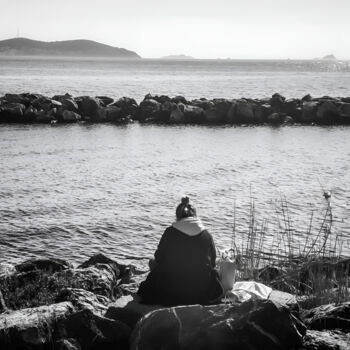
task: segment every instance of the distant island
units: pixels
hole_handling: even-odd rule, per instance
[[[12,39],[4,40],[0,41],[0,55],[13,56],[67,56],[72,57],[76,56],[93,57],[103,57],[126,58],[141,58],[136,52],[121,48],[111,46],[89,40],[80,40],[58,41],[50,42],[38,41],[25,38],[14,38]]]
[[[162,59],[179,60],[186,60],[195,59],[194,57],[182,54],[177,54],[179,55],[169,55],[162,57]]]
[[[321,59],[326,60],[337,60],[337,58],[332,54],[330,54],[325,56]]]

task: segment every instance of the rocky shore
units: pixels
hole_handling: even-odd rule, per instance
[[[179,124],[230,125],[289,125],[294,124],[317,125],[350,125],[350,97],[337,98],[326,96],[317,98],[307,95],[300,99],[293,98],[288,99],[276,92],[271,98],[257,99],[244,98],[240,99],[215,99],[209,100],[204,98],[189,100],[182,96],[171,97],[167,96],[157,96],[149,94],[138,104],[134,98],[124,97],[117,100],[106,96],[99,96],[95,97],[85,96],[74,97],[68,94],[49,97],[38,94],[23,93],[21,94],[6,94],[0,98],[0,123],[73,123],[80,122],[126,124],[135,121],[146,123]]]
[[[69,262],[57,259],[30,260],[14,266],[8,264],[0,275],[0,349],[55,349],[59,350],[112,349],[260,349],[292,349],[309,350],[348,349],[350,342],[350,301],[305,309],[306,301],[299,305],[300,297],[277,289],[283,289],[283,272],[273,267],[266,267],[259,272],[259,281],[268,284],[274,288],[267,300],[251,299],[243,302],[223,300],[221,304],[207,306],[195,305],[166,308],[159,306],[149,306],[140,304],[135,296],[139,284],[145,277],[148,272],[137,270],[134,266],[121,264],[99,253],[78,266],[72,266]],[[334,267],[337,271],[344,268],[343,274],[349,276],[350,259],[343,261]]]

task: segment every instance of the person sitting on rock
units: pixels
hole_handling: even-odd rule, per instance
[[[165,231],[161,238],[157,249],[155,253],[155,258],[150,264],[151,270],[145,281],[141,283],[138,292],[142,303],[147,304],[158,304],[166,306],[197,304],[210,304],[219,301],[223,294],[223,291],[218,272],[215,268],[216,260],[216,251],[214,242],[211,234],[207,231],[199,218],[197,217],[195,208],[190,204],[188,197],[183,197],[180,204],[176,207],[176,221],[169,227]]]

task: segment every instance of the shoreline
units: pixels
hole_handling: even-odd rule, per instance
[[[265,349],[263,341],[274,339],[268,349],[289,349],[300,350],[333,349],[336,343],[343,350],[349,336],[350,290],[342,291],[342,283],[333,289],[330,284],[319,286],[324,276],[335,274],[340,282],[342,278],[349,278],[350,259],[333,261],[326,257],[307,260],[289,261],[289,268],[271,265],[256,270],[255,277],[248,279],[260,289],[264,283],[271,290],[267,297],[243,299],[233,293],[214,305],[187,305],[168,308],[160,305],[142,305],[136,295],[139,285],[146,277],[148,271],[140,271],[132,265],[124,265],[101,254],[96,254],[75,268],[69,261],[53,258],[28,260],[16,265],[4,275],[0,276],[0,345],[7,349],[58,349],[85,350],[92,349],[159,349],[155,345],[161,343],[168,345],[175,344],[174,348],[181,348],[174,339],[181,339],[182,332],[187,335],[181,341],[188,342],[205,334],[214,346],[210,347],[191,346],[185,348],[202,349],[227,349],[222,342],[243,348],[251,343],[252,332],[261,339],[258,346],[248,348]],[[246,281],[240,274],[236,275],[236,281]],[[220,324],[224,324],[224,332],[220,331]],[[163,331],[170,336],[164,338]],[[338,335],[332,338],[333,331]],[[145,347],[147,340],[152,342]],[[237,271],[242,271],[237,264]],[[262,331],[265,327],[269,333]]]
[[[119,125],[131,123],[135,121],[146,124],[183,125],[267,125],[275,126],[292,125],[350,125],[350,97],[314,97],[307,95],[300,99],[292,98],[288,99],[276,92],[271,98],[254,99],[250,98],[232,99],[218,98],[209,100],[204,98],[189,100],[182,96],[171,97],[147,94],[141,102],[137,103],[135,99],[127,97],[123,97],[117,100],[107,96],[82,96],[74,97],[70,94],[58,95],[49,97],[38,94],[23,93],[19,94],[6,94],[0,98],[0,124],[62,124],[83,122],[88,123],[110,123]]]

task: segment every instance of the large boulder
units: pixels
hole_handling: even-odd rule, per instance
[[[203,123],[205,119],[204,117],[205,113],[202,107],[191,105],[184,105],[184,111],[183,109],[184,116],[186,121],[191,122],[189,123],[202,124]]]
[[[139,108],[139,119],[141,122],[150,121],[159,121],[160,112],[160,108],[161,104],[155,100],[153,99],[145,99],[140,103]]]
[[[221,124],[226,122],[226,120],[227,114],[231,106],[232,102],[224,99],[215,99],[211,102],[213,102],[212,106],[204,111],[205,122],[211,124]]]
[[[333,101],[327,100],[326,100],[319,105],[316,113],[317,117],[322,124],[334,124],[339,122],[339,117],[340,117],[338,109],[336,105]]]
[[[121,110],[121,113],[122,117],[131,116],[133,120],[134,119],[138,119],[138,105],[135,99],[126,97],[122,97],[112,104],[117,107]]]
[[[298,350],[349,350],[349,334],[344,333],[336,330],[332,331],[322,331],[308,330],[304,338],[302,347]]]
[[[7,102],[12,103],[17,103],[25,105],[26,107],[30,105],[31,100],[29,96],[26,94],[10,94],[8,93],[4,95],[4,98]]]
[[[313,101],[306,101],[302,103],[301,110],[300,122],[309,124],[310,123],[317,123],[319,118],[318,119],[317,112],[319,103],[320,102],[316,101],[311,100]]]
[[[343,124],[350,124],[350,103],[345,103],[343,102],[338,105],[340,117],[342,119],[340,119]]]
[[[64,260],[56,258],[46,258],[48,259],[42,258],[44,259],[31,259],[15,265],[15,268],[17,272],[28,272],[36,270],[44,271],[49,273],[53,273],[74,267],[68,262]]]
[[[131,338],[131,349],[145,350],[150,349],[202,349],[238,349],[242,350],[267,349],[272,350],[295,349],[301,346],[303,336],[306,330],[303,324],[283,306],[268,300],[247,301],[239,306],[229,305],[203,306],[198,305],[168,308],[152,312],[143,317],[137,325]]]
[[[97,315],[87,309],[85,309],[71,314],[59,323],[59,328],[56,337],[62,339],[67,339],[74,344],[78,344],[78,349],[87,350],[112,349],[128,349],[128,343],[131,331],[130,327],[121,322]]]
[[[64,319],[74,311],[73,305],[68,302],[64,302],[41,307],[25,309],[0,314],[0,348],[8,350],[16,349],[50,349],[52,346],[52,335],[58,323],[59,322]]]
[[[14,103],[10,103],[2,104],[0,108],[0,123],[15,123],[24,122],[24,117],[25,105],[21,104],[22,103],[12,102]]]
[[[111,303],[105,315],[105,317],[112,319],[117,320],[126,324],[133,329],[138,321],[144,316],[151,312],[157,310],[164,309],[164,307],[159,305],[149,305],[143,304],[139,302],[139,297],[135,296],[127,295],[128,296],[123,296],[115,301],[112,305]]]
[[[255,123],[255,118],[254,109],[255,107],[253,103],[249,101],[241,99],[243,100],[240,100],[236,101],[235,110],[235,123],[242,124],[251,124]]]
[[[350,301],[339,304],[329,304],[320,306],[303,312],[302,316],[305,323],[310,329],[319,330],[324,330],[341,329],[350,332]]]
[[[82,96],[78,98],[75,98],[79,108],[78,113],[85,119],[92,122],[102,122],[106,121],[106,112],[101,103],[99,99],[88,96]]]
[[[113,103],[114,99],[107,96],[96,96],[97,99],[99,99],[100,103],[103,107],[105,107]]]
[[[37,114],[36,112],[35,122],[42,123],[50,123],[54,120],[56,120],[57,116],[56,117],[57,109],[55,108],[53,108],[48,110],[44,109],[38,110]]]
[[[273,113],[279,113],[284,112],[284,107],[285,97],[279,94],[280,93],[277,93],[273,94],[270,100],[270,102],[271,108]]]
[[[63,110],[58,116],[59,121],[65,123],[75,123],[81,120],[81,116],[79,114],[69,110]]]
[[[56,298],[56,302],[68,301],[72,303],[76,310],[82,310],[87,309],[91,311],[95,314],[100,316],[104,315],[107,310],[107,306],[111,301],[110,299],[104,296],[96,294],[86,290],[78,288],[67,288],[62,290]]]
[[[172,109],[169,118],[169,122],[175,124],[182,124],[186,122],[184,111],[184,105],[181,103],[175,104],[177,103],[173,103],[172,105]]]
[[[110,265],[106,264],[96,264],[96,265],[85,268],[70,269],[59,272],[55,274],[55,278],[61,281],[68,280],[67,286],[74,288],[79,288],[84,289],[98,295],[101,295],[114,300],[118,293],[117,283],[118,275],[114,269]]]

